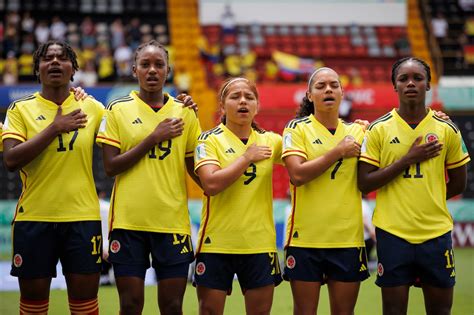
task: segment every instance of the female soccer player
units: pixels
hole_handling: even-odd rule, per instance
[[[292,212],[289,218],[287,231],[285,277],[290,280],[294,303],[294,314],[315,314],[318,306],[320,288],[323,283],[328,283],[331,314],[353,314],[361,281],[368,277],[366,254],[364,245],[361,200],[361,194],[357,188],[357,160],[363,135],[363,126],[359,124],[348,124],[339,119],[338,112],[343,93],[338,74],[330,68],[320,68],[313,73],[308,84],[308,90],[296,118],[288,123],[283,133],[283,152],[282,156],[291,180]]]
[[[274,163],[281,163],[281,136],[260,129],[253,121],[259,107],[258,94],[255,84],[242,77],[227,80],[222,86],[219,93],[222,121],[217,127],[201,134],[195,155],[195,170],[201,181],[204,191],[202,216],[196,260],[195,279],[199,303],[200,314],[223,314],[226,295],[231,292],[234,275],[237,274],[244,296],[247,314],[270,314],[274,287],[282,281],[276,249],[276,235],[273,218],[272,201],[272,172]]]
[[[111,208],[109,218],[109,260],[113,265],[120,301],[120,314],[141,314],[144,302],[144,284],[145,272],[150,266],[150,253],[158,282],[158,302],[161,314],[178,314],[182,312],[182,306],[189,266],[193,259],[185,182],[186,170],[196,179],[193,170],[193,153],[201,130],[195,112],[164,92],[163,88],[169,71],[168,51],[156,41],[150,41],[139,46],[136,51],[133,72],[139,83],[139,92],[133,91],[128,96],[115,100],[108,105],[97,139],[98,143],[102,144],[105,170],[109,176],[115,176],[115,183],[111,199]]]
[[[70,313],[99,314],[97,297],[101,264],[101,251],[102,241],[98,201],[92,173],[92,154],[95,138],[103,113],[103,105],[91,98],[76,101],[69,89],[69,83],[78,67],[76,55],[67,43],[56,41],[49,41],[38,48],[34,55],[34,70],[41,84],[41,91],[13,102],[8,109],[5,124],[3,128],[4,163],[9,171],[19,170],[23,184],[23,190],[16,209],[13,227],[13,257],[11,274],[19,278],[20,294],[20,314],[48,313],[50,281],[56,275],[56,265],[60,258],[67,284]]]
[[[430,110],[425,107],[426,92],[430,89],[431,75],[429,65],[417,58],[409,57],[398,60],[393,66],[391,80],[399,99],[399,107],[373,122],[366,133],[359,164],[358,185],[364,194],[377,189],[376,206],[373,219],[376,229],[378,264],[376,284],[382,288],[383,314],[407,314],[409,287],[415,283],[422,286],[427,314],[449,314],[451,309],[455,279],[454,261],[451,236],[453,221],[446,206],[446,200],[460,193],[465,189],[467,174],[466,165],[470,159],[458,128],[451,122],[440,119]],[[446,183],[445,169],[449,178]]]

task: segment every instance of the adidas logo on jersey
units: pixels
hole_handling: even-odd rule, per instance
[[[322,144],[322,142],[319,138],[315,140],[311,143],[316,144]]]
[[[142,120],[140,118],[136,118],[132,123],[133,124],[142,124]]]
[[[187,247],[185,246],[184,246],[180,253],[181,254],[189,253],[189,251]]]
[[[42,115],[39,115],[36,119],[37,120],[42,120],[43,121],[47,119]]]
[[[234,149],[232,148],[230,148],[226,150],[225,153],[235,153]]]
[[[399,140],[398,137],[394,137],[390,142],[390,144],[396,144],[401,142]]]
[[[211,241],[209,237],[207,237],[204,242],[206,244],[211,244]]]
[[[367,269],[368,268],[364,265],[366,264],[361,264],[361,266],[359,272],[366,271]]]

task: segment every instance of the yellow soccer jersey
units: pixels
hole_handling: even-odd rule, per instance
[[[88,115],[86,127],[67,133],[60,134],[40,155],[20,170],[20,174],[23,185],[23,189],[16,210],[15,221],[72,222],[70,221],[100,220],[99,205],[92,172],[93,149],[95,138],[104,110],[103,105],[92,98],[80,101],[75,101],[72,92],[62,105],[63,115],[79,108]],[[56,115],[58,106],[54,102],[44,99],[38,92],[12,103],[9,108],[3,130],[3,139],[13,138],[23,142],[34,137],[52,123]]]
[[[357,157],[338,160],[321,175],[309,182],[298,187],[291,185],[292,201],[292,213],[288,220],[286,242],[287,246],[311,248],[343,248],[364,246],[363,233],[362,208],[361,194],[357,187]],[[290,121],[285,128],[283,136],[283,158],[292,155],[297,155],[309,160],[313,160],[325,154],[332,149],[347,136],[352,136],[360,143],[363,137],[363,128],[357,124],[347,124],[340,119],[334,135],[312,115]]]
[[[372,123],[367,132],[364,141],[360,160],[380,168],[387,167],[404,156],[418,136],[423,136],[422,144],[436,139],[444,144],[440,156],[413,165],[389,183],[377,190],[376,205],[373,220],[375,226],[415,244],[420,243],[444,234],[453,229],[453,221],[446,205],[446,191],[445,170],[459,167],[467,163],[470,159],[460,133],[456,126],[435,116],[431,110],[414,130],[399,115],[395,109]]]
[[[276,252],[276,236],[273,218],[272,193],[272,172],[274,163],[281,163],[281,136],[271,132],[260,132],[252,130],[246,145],[224,125],[221,124],[215,128],[202,134],[199,138],[199,143],[196,149],[195,158],[195,170],[204,165],[214,164],[224,168],[233,163],[236,159],[244,154],[249,146],[253,144],[268,146],[273,150],[271,158],[251,164],[241,177],[225,190],[214,196],[204,196],[200,231],[198,252],[213,253],[246,254],[272,252]]]
[[[169,96],[165,105],[157,112],[139,98],[137,92],[133,91],[128,95],[109,104],[97,138],[97,143],[110,145],[119,148],[121,153],[127,152],[137,145],[153,131],[161,121],[167,118],[182,118],[184,122],[184,130],[182,135],[162,142],[156,146],[134,166],[122,173],[116,176],[111,201],[111,208],[109,219],[111,229],[123,229],[154,232],[190,234],[190,226],[187,202],[185,157],[192,157],[197,143],[197,139],[200,133],[200,127],[196,115],[192,109],[184,107],[182,103]]]

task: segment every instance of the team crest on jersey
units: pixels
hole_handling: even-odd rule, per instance
[[[439,140],[439,138],[436,134],[432,133],[430,133],[425,136],[425,141],[426,143],[433,142]]]
[[[205,266],[204,262],[199,262],[196,266],[195,271],[196,269],[196,274],[200,276],[204,274],[206,270],[206,266]]]
[[[384,268],[382,264],[382,263],[379,262],[377,266],[377,272],[378,276],[383,276],[384,272]]]
[[[206,154],[205,147],[204,143],[200,143],[196,148],[195,152],[198,159],[202,159],[206,157]]]
[[[13,262],[14,266],[18,268],[22,266],[23,260],[22,256],[19,254],[15,254],[13,258]]]
[[[291,255],[287,257],[286,261],[286,265],[289,269],[293,269],[296,265],[296,258],[295,260],[294,256]]]
[[[115,254],[116,253],[120,251],[121,247],[121,245],[119,241],[115,240],[113,240],[110,244],[110,251]]]
[[[283,146],[284,148],[282,149],[286,149],[292,146],[292,137],[291,133],[286,133],[288,134],[285,134],[283,141]]]

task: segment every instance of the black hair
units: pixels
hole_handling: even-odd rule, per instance
[[[79,67],[76,54],[72,48],[69,44],[63,41],[57,40],[50,40],[45,43],[41,44],[38,48],[34,53],[33,57],[34,67],[34,74],[37,78],[38,82],[40,82],[39,71],[39,66],[41,59],[45,56],[47,51],[50,46],[55,45],[61,46],[66,54],[67,58],[71,61],[73,69],[76,71],[80,68]],[[73,81],[73,76],[71,76],[71,81]]]
[[[430,67],[426,62],[421,59],[414,57],[406,57],[396,61],[392,66],[391,78],[391,82],[395,88],[396,82],[395,84],[397,74],[400,66],[404,63],[411,60],[417,62],[423,67],[426,72],[427,78],[427,82],[430,83],[431,79],[431,72]]]
[[[305,95],[302,100],[298,109],[296,113],[296,118],[300,118],[308,116],[312,114],[314,114],[314,106],[313,102],[309,100],[307,96]]]
[[[165,52],[167,64],[169,67],[169,54],[166,48],[156,40],[153,40],[140,44],[135,51],[134,56],[134,61],[136,62],[139,54],[141,50],[143,50],[145,47],[152,46],[162,49]]]

